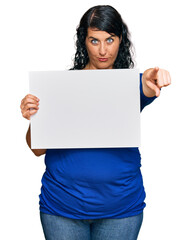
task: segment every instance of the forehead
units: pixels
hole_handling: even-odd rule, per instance
[[[115,34],[109,34],[108,32],[97,30],[99,29],[93,28],[88,28],[87,35],[87,37],[93,37],[99,39],[103,39],[113,36],[115,36]]]

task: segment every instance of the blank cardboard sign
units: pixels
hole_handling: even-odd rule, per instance
[[[39,110],[31,118],[31,145],[32,149],[67,148],[107,148],[130,147],[139,147],[140,143],[140,101],[139,78],[139,73],[138,69],[102,69],[100,70],[76,70],[54,71],[39,71],[29,72],[29,86],[30,94],[37,96],[40,99],[39,104]]]

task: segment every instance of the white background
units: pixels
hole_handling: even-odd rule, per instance
[[[21,99],[28,93],[28,71],[37,70],[64,70],[70,67],[75,52],[74,43],[75,30],[81,17],[90,7],[100,4],[108,4],[114,6],[121,14],[129,28],[136,51],[136,58],[137,66],[142,72],[148,68],[157,66],[169,70],[172,80],[172,85],[162,90],[161,95],[154,103],[144,109],[141,115],[142,135],[141,139],[142,171],[147,196],[146,200],[147,206],[144,212],[144,220],[139,236],[139,240],[168,240],[191,239],[190,225],[191,203],[190,187],[191,183],[190,170],[191,166],[190,147],[191,122],[190,105],[190,70],[191,42],[190,25],[191,19],[189,1],[170,1],[165,0],[155,1],[148,0],[140,1],[136,0],[132,1],[97,1],[93,0],[79,1],[69,1],[66,5],[64,0],[16,0],[18,1],[8,0],[0,2],[0,76],[1,86],[0,90],[1,112],[0,134],[1,140],[1,158],[0,178],[1,188],[0,209],[2,222],[0,235],[1,239],[39,240],[44,239],[39,217],[38,203],[41,184],[41,178],[45,168],[44,163],[44,157],[35,157],[26,144],[25,137],[29,122],[22,117],[20,110]]]

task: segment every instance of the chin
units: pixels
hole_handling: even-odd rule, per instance
[[[97,68],[100,69],[111,69],[113,67],[111,65],[105,64],[101,64],[97,65]]]

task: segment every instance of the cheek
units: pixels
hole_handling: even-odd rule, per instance
[[[88,50],[88,54],[92,56],[92,57],[97,55],[97,52],[95,47],[89,47]]]
[[[86,42],[86,48],[89,56],[92,55],[94,55],[95,50],[90,44]]]
[[[119,48],[118,44],[117,46],[114,46],[114,47],[110,49],[110,54],[114,57],[116,57],[118,53]]]

